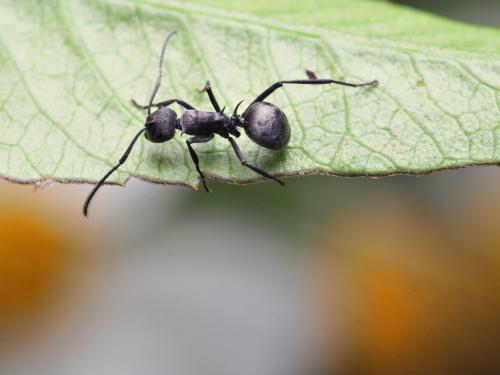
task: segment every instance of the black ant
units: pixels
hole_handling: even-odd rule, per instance
[[[148,105],[142,106],[132,99],[132,104],[139,109],[147,109],[147,116],[145,126],[137,133],[119,161],[95,186],[88,196],[83,207],[83,214],[87,217],[89,205],[93,197],[109,176],[125,162],[140,136],[145,132],[146,139],[154,143],[162,143],[170,140],[174,137],[176,129],[191,136],[186,142],[189,152],[206,191],[210,192],[203,173],[200,168],[198,156],[192,146],[193,144],[209,142],[216,134],[228,140],[241,164],[268,179],[273,180],[282,185],[285,183],[280,179],[248,162],[233,137],[239,138],[241,134],[238,128],[243,128],[248,137],[260,146],[273,150],[279,150],[285,147],[290,139],[291,131],[287,116],[276,106],[263,100],[285,84],[312,85],[337,84],[351,87],[374,86],[378,85],[378,81],[356,84],[328,79],[318,79],[314,73],[308,71],[309,80],[285,80],[274,83],[254,99],[242,115],[238,115],[238,110],[243,101],[236,106],[231,116],[226,115],[219,105],[208,81],[202,91],[206,92],[215,111],[211,112],[200,111],[181,99],[172,99],[152,104],[160,86],[162,77],[162,69],[166,48],[170,41],[177,31],[175,30],[168,34],[162,46],[159,63],[159,72]],[[179,118],[174,110],[168,107],[175,103],[186,109]],[[153,107],[158,109],[151,113]]]

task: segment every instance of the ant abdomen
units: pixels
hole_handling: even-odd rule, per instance
[[[255,102],[247,109],[243,115],[245,121],[244,126],[245,131],[249,138],[253,140],[257,144],[263,147],[273,150],[279,150],[285,147],[289,142],[291,134],[290,126],[286,115],[276,106],[270,103],[264,102]]]

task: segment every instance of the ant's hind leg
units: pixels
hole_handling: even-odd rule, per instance
[[[242,165],[250,169],[264,177],[275,181],[281,185],[285,185],[285,183],[276,177],[265,171],[248,163],[246,159],[242,153],[238,145],[233,138],[229,137],[228,139],[231,144],[236,155]]]
[[[186,109],[190,110],[194,110],[195,109],[193,106],[186,102],[180,99],[171,99],[165,101],[153,104],[152,103],[152,107],[167,107],[175,103]],[[148,105],[141,105],[137,103],[134,99],[131,99],[131,104],[138,109],[143,110],[148,109]]]
[[[287,80],[279,81],[275,83],[270,86],[257,97],[252,103],[260,102],[264,101],[264,100],[278,89],[282,87],[286,84],[309,85],[320,85],[335,84],[352,87],[377,86],[379,82],[376,80],[365,83],[351,83],[329,79],[308,79],[306,80]]]
[[[213,107],[216,112],[220,113],[222,112],[220,106],[217,101],[211,87],[210,81],[206,81],[205,87],[199,91],[202,92],[206,92],[209,97],[210,100]]]
[[[195,165],[197,171],[200,177],[205,190],[210,193],[210,190],[205,180],[205,176],[201,170],[199,166],[199,158],[192,146],[192,144],[199,143],[203,143],[208,142],[213,139],[214,135],[209,135],[205,136],[196,136],[189,138],[186,142],[189,151],[192,159]]]

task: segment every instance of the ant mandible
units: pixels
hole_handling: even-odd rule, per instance
[[[200,168],[198,155],[193,148],[192,144],[209,142],[216,134],[229,141],[236,156],[242,165],[268,179],[273,180],[282,185],[285,183],[266,171],[251,164],[247,161],[234,138],[239,138],[241,134],[238,128],[243,128],[248,137],[257,144],[265,148],[273,150],[280,150],[288,144],[291,134],[291,130],[287,117],[281,109],[274,105],[263,101],[275,91],[287,84],[308,85],[316,85],[337,84],[351,87],[374,86],[379,85],[377,80],[366,83],[356,84],[328,79],[317,79],[314,74],[308,74],[311,79],[303,80],[284,80],[274,83],[254,99],[247,109],[239,116],[238,110],[243,101],[236,106],[231,116],[226,115],[218,103],[208,81],[202,91],[206,92],[215,111],[209,112],[196,110],[192,105],[180,99],[171,99],[154,104],[153,102],[161,83],[163,63],[166,49],[170,41],[177,31],[173,29],[164,40],[160,55],[158,76],[147,106],[140,106],[134,99],[131,104],[140,109],[147,109],[147,116],[145,126],[137,133],[119,161],[95,186],[88,196],[83,207],[83,214],[87,216],[90,203],[95,194],[111,174],[115,171],[126,161],[139,137],[144,133],[146,139],[154,143],[163,143],[173,139],[176,130],[191,136],[186,142],[189,152],[206,191],[210,192],[203,173]],[[179,118],[174,110],[168,107],[175,103],[186,109]],[[152,113],[150,110],[154,107],[158,109]]]

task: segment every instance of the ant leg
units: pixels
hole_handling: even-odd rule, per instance
[[[305,69],[305,72],[307,76],[310,80],[317,80],[318,78],[315,72],[311,70],[307,69]]]
[[[357,84],[345,82],[328,79],[308,79],[306,80],[287,80],[279,81],[273,84],[258,96],[252,103],[261,102],[264,100],[275,91],[280,88],[287,84],[312,85],[318,85],[335,84],[352,87],[375,86],[379,85],[377,80],[366,83]]]
[[[229,137],[228,139],[231,144],[236,155],[242,165],[254,171],[264,177],[275,181],[281,185],[285,185],[285,183],[276,177],[267,172],[248,163],[246,159],[242,153],[238,145],[233,138]]]
[[[208,142],[213,139],[214,135],[212,133],[211,135],[203,136],[196,136],[189,138],[186,142],[192,159],[194,163],[198,173],[202,181],[204,187],[207,192],[210,192],[210,189],[209,189],[205,180],[205,177],[199,166],[199,159],[197,154],[194,149],[193,150],[192,144],[199,143],[203,143]]]
[[[156,108],[163,107],[167,107],[175,103],[181,106],[186,109],[190,110],[194,110],[195,109],[193,106],[186,102],[182,100],[178,99],[172,99],[154,104],[152,104],[152,107],[158,107]],[[131,103],[131,104],[138,109],[148,109],[148,106],[139,104],[133,99],[132,98]]]
[[[216,112],[221,113],[221,109],[216,99],[212,89],[211,86],[210,81],[206,81],[205,87],[199,92],[206,92],[208,95],[212,105]]]

